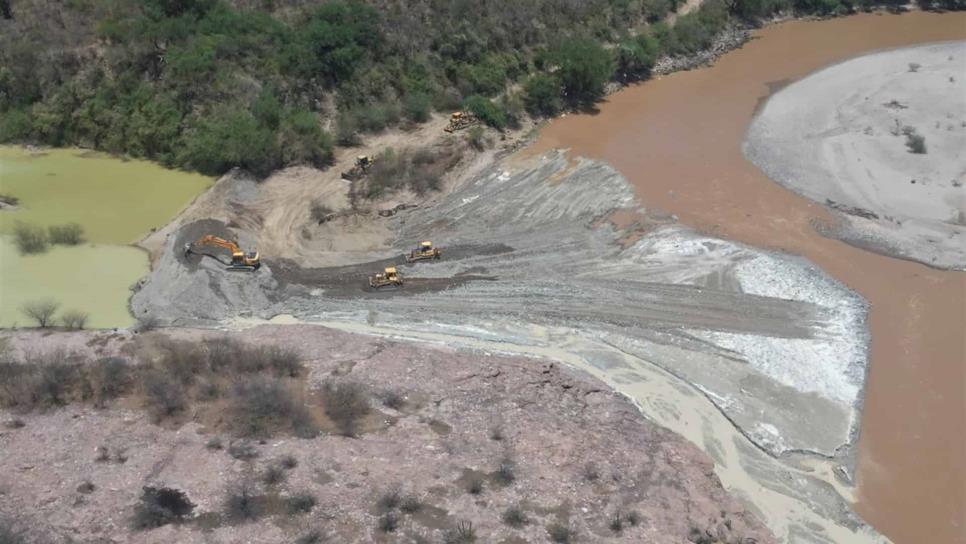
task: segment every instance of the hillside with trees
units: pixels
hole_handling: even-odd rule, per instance
[[[355,145],[367,134],[400,124],[425,122],[431,112],[467,108],[497,128],[513,124],[523,115],[548,116],[564,108],[588,106],[600,98],[608,81],[630,81],[648,77],[657,57],[687,55],[708,48],[717,34],[730,25],[750,24],[779,12],[834,14],[867,7],[866,0],[707,0],[701,8],[668,24],[662,21],[677,8],[677,0],[494,0],[483,2],[460,0],[333,0],[68,0],[0,0],[0,142],[29,142],[55,146],[78,145],[217,175],[239,165],[261,176],[287,164],[327,165],[334,145]]]

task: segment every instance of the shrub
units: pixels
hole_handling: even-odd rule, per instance
[[[229,519],[237,521],[251,521],[259,518],[264,513],[263,502],[258,494],[254,483],[251,479],[246,477],[228,487],[224,501],[224,510],[225,516]]]
[[[553,116],[561,109],[561,103],[562,85],[557,77],[551,74],[539,73],[530,77],[524,85],[524,101],[527,111],[534,115]]]
[[[421,502],[417,496],[413,495],[406,495],[402,500],[399,507],[401,511],[406,513],[411,514],[415,513],[421,510],[423,506]]]
[[[96,488],[95,484],[87,480],[77,486],[76,491],[82,494],[91,494]],[[3,542],[1,538],[0,542]]]
[[[301,535],[295,540],[294,544],[319,544],[323,542],[324,536],[321,530],[317,529],[312,529],[307,532]]]
[[[285,502],[286,510],[292,515],[308,513],[316,506],[317,500],[313,495],[307,492],[300,492],[286,499]]]
[[[72,388],[76,386],[79,375],[78,366],[58,360],[63,357],[63,354],[56,354],[49,360],[40,362],[37,369],[34,373],[34,378],[30,383],[29,393],[33,406],[47,407],[62,406],[68,402],[68,395]]]
[[[172,380],[162,372],[152,370],[145,373],[142,379],[148,411],[157,423],[167,417],[173,416],[185,410],[187,406],[187,400],[182,385]]]
[[[624,521],[620,513],[621,512],[616,512],[609,523],[609,527],[613,533],[619,533],[623,531],[624,525]]]
[[[626,514],[626,519],[629,525],[633,526],[637,526],[641,521],[641,516],[639,512],[635,511],[632,511]]]
[[[520,527],[526,524],[528,520],[524,511],[519,505],[511,505],[503,513],[501,517],[505,524],[512,527]]]
[[[378,523],[379,530],[385,533],[392,533],[398,528],[399,522],[398,516],[393,512],[387,512],[379,518],[379,525]]]
[[[272,464],[265,469],[261,476],[261,480],[265,485],[272,486],[282,483],[286,479],[287,475],[284,469],[278,465]]]
[[[491,428],[489,436],[491,440],[498,441],[502,441],[504,438],[504,436],[502,428],[498,426],[495,426]]]
[[[641,34],[633,38],[622,41],[616,51],[616,72],[620,80],[626,82],[639,80],[649,76],[657,56],[659,47],[657,41],[649,34]]]
[[[590,462],[584,466],[582,473],[584,480],[591,482],[598,480],[600,477],[600,471],[594,463]]]
[[[133,527],[138,530],[147,530],[163,526],[168,524],[181,522],[192,513],[195,506],[182,491],[176,489],[163,487],[158,488],[152,487],[143,487],[140,502],[136,505],[133,520]]]
[[[472,113],[484,123],[498,129],[502,129],[506,126],[507,122],[506,114],[492,100],[480,95],[473,95],[466,98],[463,103],[463,108]]]
[[[24,532],[15,525],[13,521],[4,517],[0,519],[0,544],[30,544]]]
[[[92,395],[97,406],[102,406],[108,401],[119,397],[130,389],[132,382],[132,376],[127,360],[119,357],[108,357],[99,359],[92,364],[88,371]]]
[[[398,507],[402,501],[402,497],[399,488],[394,486],[387,490],[379,499],[377,503],[379,508],[385,511],[389,511]]]
[[[43,252],[47,250],[49,241],[46,232],[42,228],[24,223],[19,221],[15,223],[13,232],[15,242],[21,254],[33,254]]]
[[[484,485],[483,479],[478,476],[472,476],[467,483],[467,492],[473,495],[478,495],[482,493]]]
[[[476,532],[470,521],[459,521],[456,526],[448,530],[444,534],[444,540],[445,544],[467,544],[475,542],[477,538]]]
[[[554,523],[549,526],[547,530],[552,541],[559,544],[566,544],[572,541],[574,535],[574,531],[569,526],[558,523]]]
[[[404,115],[413,122],[422,123],[429,119],[430,103],[428,95],[418,92],[406,94],[403,104]]]
[[[238,441],[229,443],[228,453],[231,457],[240,460],[251,460],[258,457],[258,452],[252,444],[246,441]]]
[[[355,382],[346,382],[335,384],[330,382],[326,384],[323,403],[326,414],[336,425],[342,434],[346,436],[354,436],[358,429],[359,422],[370,413],[371,409],[366,391],[362,385]]]
[[[221,438],[216,436],[211,438],[207,441],[205,445],[206,449],[213,450],[219,450],[223,449],[223,443]]]
[[[614,72],[614,63],[611,55],[601,44],[590,38],[576,37],[563,40],[550,54],[550,58],[558,67],[557,73],[563,86],[567,100],[577,105],[590,105],[603,95],[605,84]]]
[[[470,128],[467,133],[467,140],[473,148],[479,151],[483,151],[487,145],[484,128],[478,125]]]
[[[916,154],[926,154],[927,150],[925,142],[925,137],[914,132],[912,133],[906,134],[906,145],[910,152]]]
[[[278,460],[278,465],[287,470],[291,470],[297,467],[298,463],[297,459],[291,455],[285,455]]]
[[[61,321],[65,328],[80,330],[84,329],[89,319],[89,315],[88,313],[76,310],[68,310],[61,317]]]
[[[516,479],[516,466],[513,460],[505,456],[499,463],[495,476],[500,483],[504,485],[511,485]]]
[[[317,435],[318,430],[311,415],[303,403],[293,398],[292,393],[284,383],[277,379],[254,378],[237,383],[234,387],[229,409],[232,419],[233,430],[238,437],[267,437],[283,432],[292,432],[297,436],[309,438]]]
[[[914,63],[908,63],[908,71],[913,73],[918,72],[921,67],[921,64],[912,62]]]
[[[50,243],[54,244],[69,245],[77,245],[83,242],[83,227],[75,222],[70,224],[51,226],[48,229]]]
[[[405,404],[405,397],[398,392],[393,390],[389,390],[383,393],[383,403],[386,407],[399,411]]]
[[[25,303],[21,308],[21,312],[26,316],[36,322],[38,327],[45,328],[52,324],[54,316],[60,304],[52,300],[48,299],[46,300],[34,301]]]

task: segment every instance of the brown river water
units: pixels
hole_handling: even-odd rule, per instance
[[[743,48],[723,56],[710,68],[681,72],[633,86],[610,96],[595,115],[572,115],[552,121],[542,132],[533,149],[570,148],[574,155],[606,160],[631,180],[641,201],[650,208],[676,214],[681,222],[706,233],[805,256],[870,301],[870,366],[858,450],[856,510],[875,528],[899,544],[966,543],[966,333],[966,273],[940,271],[915,263],[882,256],[819,235],[812,221],[832,221],[824,208],[777,185],[742,156],[741,144],[758,105],[769,93],[822,67],[875,50],[945,40],[966,39],[966,13],[939,14],[916,12],[902,15],[866,14],[822,21],[796,21],[772,25],[760,31]]]

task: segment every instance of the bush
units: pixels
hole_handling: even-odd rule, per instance
[[[310,205],[310,215],[313,221],[319,224],[323,223],[332,212],[332,209],[315,199]]]
[[[195,506],[182,491],[176,489],[163,487],[158,488],[152,487],[143,487],[140,502],[136,505],[133,520],[133,525],[136,530],[145,530],[152,529],[173,523],[179,523],[192,513]]]
[[[47,250],[48,246],[48,239],[47,234],[42,228],[24,223],[19,221],[15,223],[13,232],[15,242],[21,254],[32,254],[41,253]]]
[[[370,413],[371,409],[366,391],[362,385],[355,382],[345,382],[338,384],[330,383],[326,384],[323,403],[326,414],[336,425],[342,434],[346,436],[354,436],[358,429],[359,422]]]
[[[242,167],[261,177],[266,176],[280,165],[279,150],[275,135],[271,129],[259,123],[253,115],[241,108],[225,106],[203,117],[187,139],[181,160],[207,175],[219,175],[234,167]]]
[[[633,526],[637,526],[641,521],[641,516],[639,512],[635,511],[632,511],[626,514],[626,519],[629,525]]]
[[[258,457],[258,452],[252,444],[246,441],[238,441],[229,443],[228,453],[232,458],[240,460],[251,460]]]
[[[482,478],[474,475],[469,480],[467,483],[467,492],[473,495],[480,495],[483,491],[484,483]]]
[[[622,533],[624,526],[624,520],[621,515],[620,512],[616,512],[609,523],[609,527],[613,533]]]
[[[906,135],[906,146],[911,153],[918,154],[926,154],[927,150],[925,142],[925,137],[919,134],[913,132]]]
[[[48,229],[50,243],[54,244],[69,245],[77,245],[83,242],[83,227],[75,222],[70,224],[51,226]]]
[[[286,479],[287,475],[283,467],[272,464],[265,469],[261,476],[261,480],[265,485],[270,486],[278,485]]]
[[[292,393],[284,383],[276,379],[254,378],[236,383],[228,410],[231,415],[233,430],[237,436],[265,438],[283,432],[291,432],[300,437],[310,438],[317,435],[318,429],[311,415],[303,403],[293,398]]]
[[[558,523],[554,523],[549,526],[547,530],[551,540],[556,543],[561,544],[566,544],[572,541],[574,535],[574,531],[569,526]]]
[[[401,492],[398,487],[392,487],[383,494],[379,499],[377,503],[379,508],[385,511],[389,511],[398,507],[402,500]]]
[[[0,193],[0,204],[4,204],[10,206],[17,206],[19,203],[19,198],[5,193]]]
[[[157,317],[152,315],[148,315],[137,318],[137,323],[136,330],[139,332],[148,332],[156,329],[160,327],[161,323],[160,319]]]
[[[216,436],[209,439],[205,444],[205,448],[209,450],[219,450],[223,449],[223,443],[221,438]]]
[[[472,147],[478,151],[483,151],[487,146],[487,139],[483,127],[478,125],[470,128],[467,133],[467,141]]]
[[[296,539],[294,544],[321,544],[324,540],[324,535],[322,531],[317,529],[313,529],[301,535]]]
[[[107,401],[116,399],[130,390],[132,382],[132,374],[127,361],[119,357],[108,357],[96,360],[89,368],[89,379],[93,398],[97,406],[103,406]]]
[[[550,58],[558,67],[557,73],[563,86],[567,100],[578,105],[589,105],[603,96],[605,84],[614,72],[614,64],[612,56],[601,44],[590,38],[576,37],[563,40],[550,54]]]
[[[399,506],[400,510],[406,513],[411,514],[418,512],[422,509],[422,504],[418,497],[414,495],[408,495],[403,498]]]
[[[448,530],[444,534],[444,544],[467,544],[475,542],[477,538],[476,532],[470,521],[459,521],[456,526]]]
[[[155,422],[159,422],[165,418],[173,416],[187,409],[187,401],[183,386],[179,383],[171,379],[163,373],[155,370],[149,370],[143,376],[142,381],[148,410]]]
[[[291,455],[285,455],[278,460],[278,465],[287,470],[291,470],[297,467],[298,463],[297,459]]]
[[[658,54],[659,44],[650,34],[642,34],[633,38],[622,41],[616,51],[616,72],[620,80],[626,82],[635,81],[649,77],[652,68]]]
[[[398,516],[393,512],[387,512],[381,516],[379,520],[379,530],[385,533],[390,533],[395,532],[399,524]]]
[[[26,316],[36,322],[38,327],[45,328],[52,324],[54,316],[60,304],[52,300],[48,299],[46,300],[34,301],[25,303],[21,308],[21,312]]]
[[[516,466],[512,459],[504,457],[499,464],[495,474],[497,481],[504,485],[511,485],[516,479]]]
[[[383,393],[383,405],[397,411],[402,409],[405,404],[405,396],[394,390],[388,390]]]
[[[61,321],[64,327],[79,330],[84,329],[89,319],[89,315],[88,313],[76,310],[71,310],[65,312],[61,317]]]
[[[418,92],[406,94],[404,99],[403,106],[404,115],[410,120],[417,123],[423,123],[429,119],[430,105],[430,101],[428,95]]]
[[[480,95],[473,95],[466,98],[463,103],[464,109],[472,113],[484,123],[498,129],[503,129],[507,123],[507,118],[505,113],[492,100]]]
[[[313,495],[307,492],[303,492],[294,495],[286,499],[285,502],[286,510],[292,515],[308,513],[316,506],[317,500]]]
[[[252,521],[258,519],[264,512],[264,505],[261,496],[258,495],[254,482],[250,478],[245,478],[231,485],[230,485],[226,492],[224,503],[224,513],[227,518],[236,521]]]
[[[528,520],[524,511],[519,505],[512,505],[505,510],[501,516],[504,523],[509,526],[517,528],[526,524]]]
[[[562,86],[558,78],[550,74],[539,73],[530,77],[524,85],[524,101],[527,111],[533,115],[554,116],[561,108]]]

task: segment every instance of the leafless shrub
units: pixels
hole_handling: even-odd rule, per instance
[[[483,492],[484,483],[482,478],[474,475],[475,476],[471,476],[467,483],[467,492],[473,495],[479,495]]]
[[[232,416],[233,430],[238,437],[267,437],[283,432],[292,432],[297,436],[309,438],[318,435],[318,429],[311,415],[303,403],[294,398],[288,387],[280,380],[259,377],[241,381],[235,385],[229,409]]]
[[[219,450],[223,449],[223,443],[221,438],[216,436],[211,438],[206,442],[205,447],[210,450]]]
[[[294,544],[319,544],[323,542],[325,537],[322,531],[318,529],[312,529],[307,532],[301,535],[296,539]]]
[[[144,487],[140,501],[136,506],[133,519],[133,527],[138,530],[147,530],[163,526],[168,524],[181,522],[192,513],[195,506],[182,491],[176,489],[164,487],[157,488],[153,487]]]
[[[927,148],[925,142],[925,137],[919,134],[912,132],[914,133],[906,134],[906,145],[910,152],[916,154],[927,154]]]
[[[392,486],[387,491],[382,494],[377,502],[377,506],[384,511],[389,511],[398,507],[402,500],[401,492],[398,486]]]
[[[378,526],[379,530],[385,533],[390,533],[395,532],[399,524],[398,515],[391,511],[385,513],[380,517]]]
[[[21,308],[21,312],[29,318],[35,321],[40,328],[45,328],[51,325],[55,314],[60,304],[53,300],[48,299],[46,300],[34,301],[25,303]]]
[[[347,382],[337,383],[328,382],[325,388],[323,404],[327,415],[337,426],[342,434],[346,436],[353,436],[357,433],[359,422],[372,410],[364,387],[360,384],[355,382]]]
[[[78,485],[76,491],[82,494],[91,494],[96,488],[95,484],[86,479],[85,481]]]
[[[584,467],[582,473],[584,480],[591,482],[598,480],[600,477],[600,473],[598,467],[592,462],[588,462]]]
[[[6,517],[0,517],[0,544],[29,544],[25,532],[10,519]]]
[[[908,64],[908,71],[913,73],[918,72],[921,67],[921,64],[913,62]]]
[[[171,379],[161,371],[149,370],[141,377],[148,410],[155,422],[159,422],[165,418],[173,416],[187,409],[187,400],[182,385]]]
[[[405,397],[397,391],[393,390],[387,390],[382,394],[382,399],[384,406],[399,411],[405,404]]]
[[[70,224],[51,226],[48,229],[49,242],[53,244],[70,245],[78,245],[84,241],[83,232],[83,227],[76,223],[68,223]]]
[[[278,465],[273,464],[266,467],[261,476],[261,480],[265,485],[270,486],[278,485],[286,479],[287,475],[284,469]]]
[[[406,513],[411,514],[418,512],[422,509],[423,506],[422,503],[417,496],[413,495],[408,495],[403,497],[401,502],[399,506],[400,510]]]
[[[495,441],[502,441],[504,438],[504,436],[502,428],[498,426],[493,426],[495,427],[491,428],[489,437]]]
[[[510,505],[503,513],[501,517],[504,523],[509,526],[517,528],[525,525],[528,521],[524,510],[518,505]]]
[[[301,492],[285,499],[285,505],[287,512],[291,515],[303,514],[311,511],[317,505],[317,500],[315,496],[307,492]]]
[[[297,459],[291,455],[286,455],[281,457],[278,461],[278,465],[287,470],[291,470],[297,467],[298,463]]]
[[[85,328],[89,318],[89,314],[78,310],[68,310],[61,317],[61,322],[65,328],[80,330]]]
[[[18,418],[7,420],[4,423],[4,427],[8,429],[19,429],[25,427],[26,423],[22,420]]]
[[[497,480],[504,485],[511,485],[516,479],[516,464],[510,457],[503,457],[499,463],[495,475]]]
[[[124,394],[132,387],[132,374],[127,361],[119,357],[108,357],[97,360],[88,367],[88,375],[91,392],[96,406],[103,407],[106,402],[119,397]]]
[[[641,520],[641,516],[639,512],[635,511],[631,511],[626,514],[626,519],[628,523],[632,526],[636,526],[640,524]]]
[[[33,225],[29,225],[18,221],[15,223],[13,232],[14,236],[14,240],[21,254],[30,254],[41,253],[47,250],[49,241],[48,242],[47,233],[41,228]]]
[[[459,521],[456,526],[448,530],[444,534],[444,544],[469,544],[475,542],[477,538],[476,532],[470,521]]]
[[[333,213],[332,209],[323,203],[315,199],[310,205],[310,212],[311,218],[319,224],[325,222],[329,215]]]
[[[252,521],[260,517],[264,511],[264,505],[262,499],[258,494],[254,483],[250,478],[246,477],[241,480],[229,486],[226,492],[224,503],[224,513],[227,518],[236,521]]]
[[[622,517],[620,512],[616,512],[611,519],[609,526],[612,532],[620,534],[623,530],[624,526],[624,520]]]
[[[567,544],[571,542],[575,536],[573,531],[569,526],[559,523],[554,523],[547,527],[548,534],[553,542],[560,544]]]
[[[240,460],[250,460],[258,457],[258,452],[250,442],[246,441],[237,441],[229,443],[228,453],[231,457]]]

